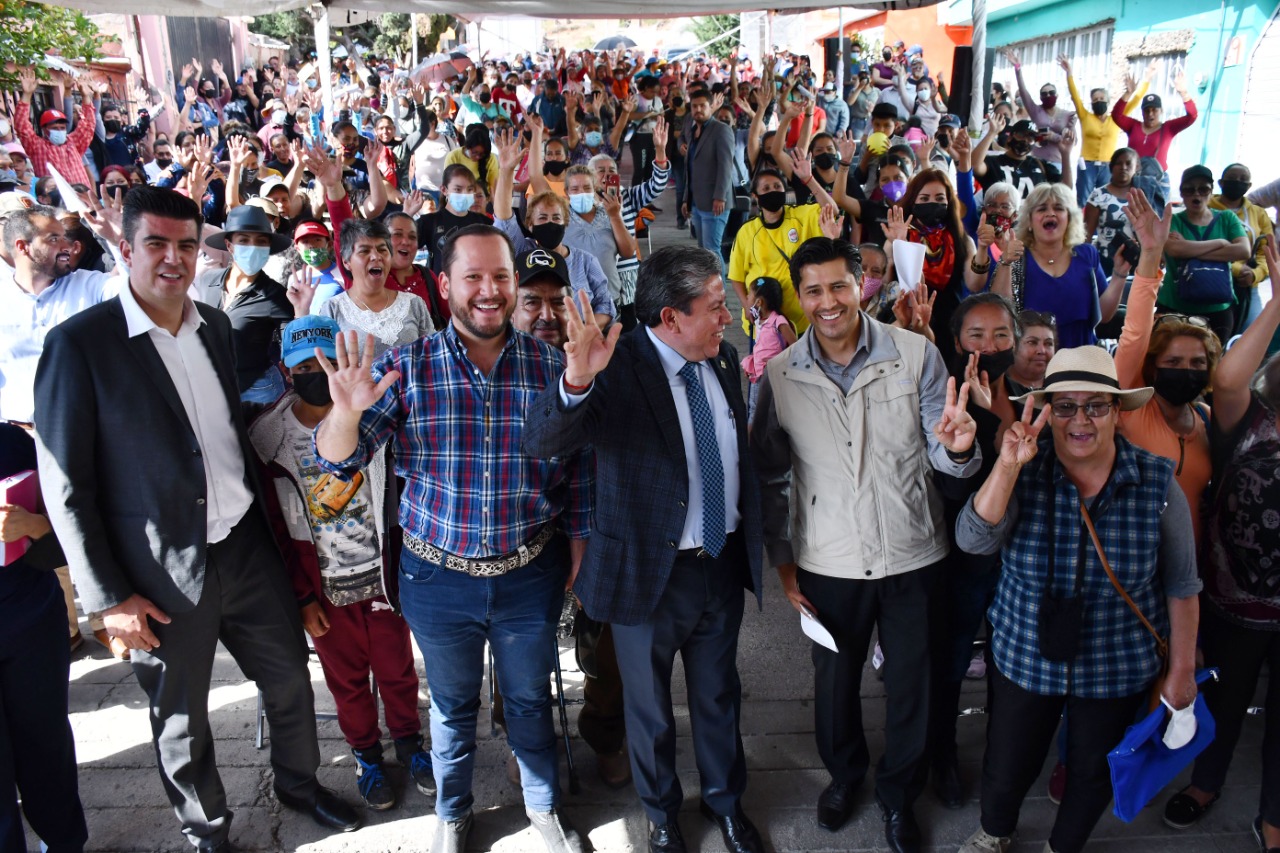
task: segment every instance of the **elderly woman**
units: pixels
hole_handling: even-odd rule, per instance
[[[1028,309],[1051,312],[1057,318],[1060,347],[1071,348],[1096,343],[1095,326],[1113,318],[1123,293],[1126,277],[1113,275],[1109,280],[1101,265],[1097,249],[1085,242],[1081,214],[1070,188],[1061,184],[1042,184],[1035,187],[1021,204],[1012,237],[998,262],[992,264],[991,289],[1011,299],[1019,310]]]
[[[991,610],[993,663],[991,733],[984,759],[980,826],[961,849],[962,853],[1002,853],[1010,848],[1024,797],[1040,773],[1063,711],[1068,713],[1066,784],[1046,850],[1079,853],[1112,797],[1106,753],[1119,742],[1162,673],[1157,643],[1134,609],[1168,639],[1168,673],[1158,688],[1173,708],[1186,708],[1196,697],[1194,674],[1199,590],[1188,504],[1174,482],[1174,465],[1116,435],[1121,411],[1133,411],[1151,399],[1152,388],[1121,389],[1111,357],[1098,347],[1058,351],[1047,368],[1045,388],[1026,395],[1023,415],[1002,435],[999,461],[956,523],[958,547],[973,553],[1001,553],[1003,566]],[[1036,443],[1045,425],[1052,426],[1049,440]],[[1033,401],[1046,403],[1033,421]],[[1118,592],[1119,586],[1133,599],[1132,609]]]
[[[1280,563],[1280,532],[1273,520],[1280,499],[1280,481],[1275,478],[1280,445],[1280,358],[1272,358],[1262,366],[1260,388],[1251,389],[1254,376],[1280,323],[1280,300],[1273,299],[1223,358],[1214,376],[1213,438],[1215,492],[1205,526],[1204,595],[1201,642],[1206,664],[1220,668],[1221,680],[1205,695],[1217,725],[1216,738],[1196,760],[1189,785],[1171,798],[1164,811],[1165,824],[1180,830],[1194,825],[1220,797],[1247,709],[1253,702],[1263,664],[1273,673],[1280,671],[1280,591],[1276,571]],[[1270,678],[1266,694],[1259,811],[1253,830],[1262,850],[1280,847],[1280,679]],[[1266,254],[1269,276],[1280,274],[1280,252],[1268,244]]]

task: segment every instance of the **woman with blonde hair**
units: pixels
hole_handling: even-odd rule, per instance
[[[1070,188],[1061,184],[1042,184],[1035,187],[1021,204],[1015,224],[1015,235],[997,263],[992,264],[991,290],[1011,299],[1019,311],[1026,309],[1052,313],[1058,321],[1059,348],[1070,348],[1097,343],[1094,327],[1113,318],[1123,293],[1125,277],[1113,275],[1109,280],[1101,265],[1097,249],[1085,241],[1082,215]]]

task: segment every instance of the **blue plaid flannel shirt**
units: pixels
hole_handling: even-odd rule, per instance
[[[1058,463],[1051,442],[1042,442],[1039,454],[1021,471],[1007,516],[995,529],[1003,534],[1003,569],[988,615],[993,627],[992,656],[1000,671],[1021,688],[1040,695],[1072,695],[1090,698],[1116,698],[1144,691],[1157,676],[1161,665],[1155,641],[1110,583],[1081,517],[1079,493]],[[1173,481],[1173,462],[1137,448],[1118,435],[1115,470],[1091,515],[1105,552],[1119,581],[1157,630],[1168,637],[1169,621],[1158,559],[1162,515]],[[1073,589],[1078,559],[1083,555],[1084,622],[1078,657],[1071,663],[1050,662],[1039,653],[1039,612],[1048,582],[1051,547],[1055,558],[1054,595],[1069,596]],[[969,506],[960,523],[978,519]],[[1048,513],[1054,513],[1051,544]]]
[[[557,380],[563,369],[563,354],[539,340],[512,329],[495,367],[487,377],[470,361],[452,323],[440,333],[387,352],[372,368],[376,382],[394,368],[402,376],[361,419],[358,446],[352,456],[336,465],[318,456],[322,469],[346,477],[365,466],[384,443],[395,437],[395,471],[408,481],[399,508],[399,520],[404,532],[452,554],[475,559],[508,554],[531,539],[544,525],[560,517],[570,538],[583,539],[589,535],[594,471],[588,451],[552,460],[535,460],[520,449],[526,409],[543,389]]]

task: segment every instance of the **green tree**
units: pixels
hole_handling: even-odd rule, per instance
[[[308,59],[315,50],[314,24],[309,14],[304,10],[292,10],[281,12],[260,14],[255,16],[249,26],[250,31],[285,42],[290,45],[290,54],[293,59]]]
[[[703,16],[694,18],[691,32],[700,44],[740,27],[740,14]],[[720,59],[726,59],[739,43],[739,37],[732,35],[714,42],[705,49],[709,54]]]
[[[33,66],[41,73],[41,62],[46,54],[56,54],[71,60],[89,61],[99,57],[103,40],[96,25],[81,12],[24,0],[3,0],[0,4],[0,84],[8,86],[16,81],[15,68]]]

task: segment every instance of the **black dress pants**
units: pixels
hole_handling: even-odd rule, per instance
[[[832,634],[840,652],[833,652],[815,643],[812,650],[815,669],[815,726],[818,752],[833,780],[854,786],[862,784],[871,764],[863,726],[860,684],[872,630],[878,626],[880,643],[885,656],[884,679],[886,694],[885,750],[876,768],[876,796],[888,808],[901,811],[911,806],[923,787],[916,771],[925,751],[928,722],[930,668],[928,617],[928,595],[936,565],[876,580],[839,579],[802,570],[797,574],[801,593],[818,608],[818,618]]]
[[[149,652],[134,650],[131,663],[140,685],[150,698],[153,739],[164,788],[189,840],[200,849],[213,847],[228,838],[231,815],[216,764],[215,743],[207,709],[216,645],[221,640],[246,676],[260,688],[270,729],[270,752],[276,787],[303,799],[314,795],[319,757],[313,695],[299,608],[286,575],[285,566],[264,520],[253,506],[224,540],[208,547],[203,593],[194,610],[169,614],[170,624],[150,623],[161,645]]]

